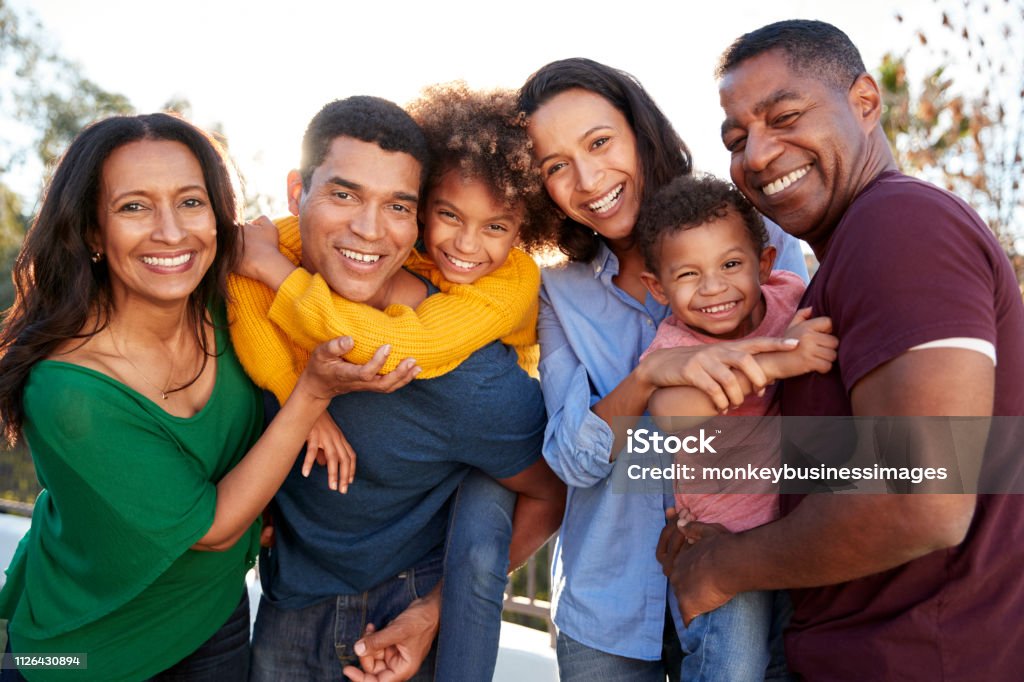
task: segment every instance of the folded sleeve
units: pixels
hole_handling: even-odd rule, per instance
[[[614,438],[610,425],[591,411],[591,406],[596,400],[586,369],[574,352],[566,336],[558,317],[542,286],[538,322],[538,334],[540,345],[540,374],[548,421],[544,437],[543,454],[550,467],[566,484],[579,487],[591,487],[604,479],[611,473],[614,463],[609,460]]]
[[[418,378],[432,378],[451,371],[475,351],[495,340],[514,335],[515,345],[528,346],[535,316],[540,279],[539,269],[528,255],[514,249],[505,264],[471,285],[454,284],[443,280],[437,268],[417,254],[412,254],[406,266],[433,281],[443,292],[428,297],[415,309],[402,305],[392,305],[382,310],[346,300],[332,291],[323,277],[299,268],[288,277],[279,289],[269,311],[270,320],[286,332],[295,343],[308,350],[331,338],[348,334],[356,344],[346,359],[361,364],[367,362],[381,345],[390,344],[392,351],[381,372],[391,371],[405,358],[412,357],[423,370]]]

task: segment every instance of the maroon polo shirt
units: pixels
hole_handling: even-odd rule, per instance
[[[938,188],[891,171],[877,177],[853,203],[834,232],[828,251],[800,306],[812,306],[814,314],[831,316],[840,343],[838,360],[828,375],[810,374],[784,382],[781,407],[784,415],[851,416],[850,391],[868,372],[918,345],[938,339],[968,337],[990,341],[997,351],[994,415],[1024,416],[1024,305],[1009,261],[985,224],[962,200]],[[792,591],[795,610],[785,642],[791,670],[809,680],[1024,680],[1024,495],[981,495],[966,540],[957,547],[934,552],[886,572],[833,586]],[[999,474],[1019,482],[1022,475],[1024,431],[1002,420],[1000,442],[990,442],[986,459],[998,463]],[[801,502],[799,497],[783,498],[783,513],[790,513]]]

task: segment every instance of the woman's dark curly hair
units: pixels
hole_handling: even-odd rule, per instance
[[[478,180],[491,188],[494,198],[511,210],[522,205],[524,218],[518,236],[521,246],[528,251],[536,251],[547,245],[559,219],[557,209],[546,193],[540,173],[533,161],[530,142],[525,129],[519,121],[516,94],[510,90],[473,91],[463,82],[453,82],[426,87],[420,97],[406,108],[423,130],[428,142],[433,164],[427,183],[428,194],[446,172],[457,170],[464,178]]]
[[[211,354],[203,328],[208,303],[226,299],[226,278],[237,262],[236,245],[239,236],[236,197],[227,160],[219,144],[205,132],[173,114],[156,114],[112,117],[92,124],[80,132],[63,155],[44,194],[40,210],[27,233],[12,272],[16,297],[0,328],[0,435],[12,445],[20,436],[23,417],[22,393],[33,365],[51,355],[60,344],[71,338],[87,339],[104,329],[114,312],[109,272],[105,261],[91,262],[90,255],[99,233],[98,206],[104,163],[116,149],[130,143],[145,140],[172,141],[185,145],[200,163],[216,224],[216,258],[189,299],[187,318],[206,357]]]
[[[634,235],[643,254],[646,268],[654,274],[659,270],[660,245],[665,238],[681,231],[697,227],[726,217],[731,210],[739,215],[747,229],[756,252],[759,256],[769,241],[763,218],[736,187],[728,182],[711,175],[689,175],[679,177],[662,188],[649,200],[642,205]]]
[[[556,95],[571,89],[582,89],[602,96],[626,118],[635,136],[639,164],[643,179],[641,202],[645,201],[674,177],[692,172],[692,160],[688,148],[667,118],[637,79],[628,73],[585,58],[572,58],[549,63],[530,76],[519,92],[519,108],[527,118]],[[590,228],[566,218],[560,224],[554,237],[559,248],[573,261],[588,262],[596,256],[601,237]]]

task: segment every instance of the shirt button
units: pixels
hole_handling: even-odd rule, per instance
[[[595,268],[595,273],[600,274],[602,270],[602,266],[598,265],[596,265]]]
[[[652,326],[653,325],[653,321],[649,318],[645,320],[645,321],[648,326]]]

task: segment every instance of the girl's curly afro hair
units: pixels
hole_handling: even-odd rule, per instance
[[[491,187],[494,197],[510,209],[522,205],[524,218],[519,234],[520,245],[528,251],[537,251],[546,246],[560,219],[556,208],[547,195],[540,173],[533,161],[530,142],[518,113],[516,92],[509,90],[471,90],[463,81],[428,86],[419,98],[406,108],[426,134],[433,164],[431,175],[427,182],[428,193],[445,173],[457,169],[463,177],[481,181]]]

